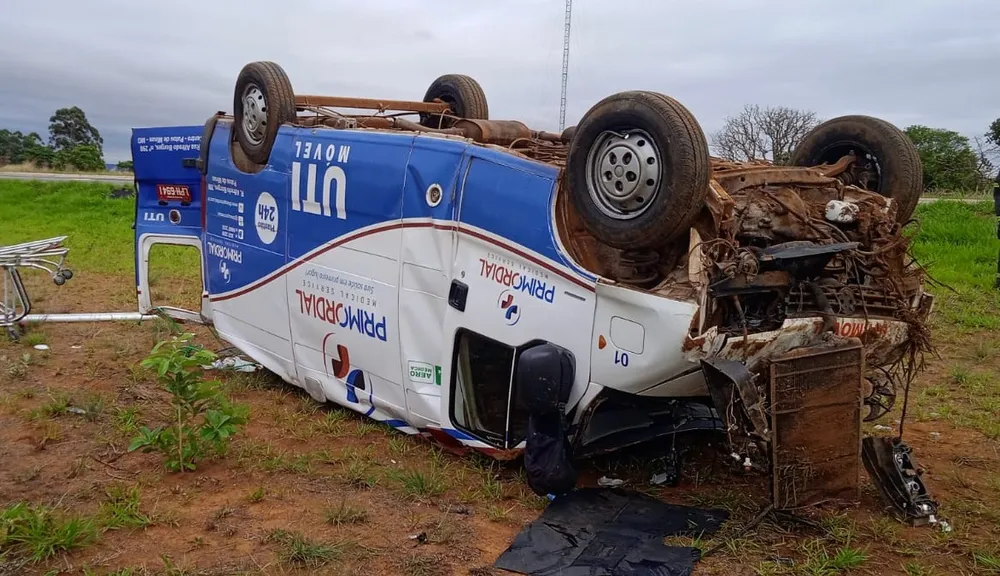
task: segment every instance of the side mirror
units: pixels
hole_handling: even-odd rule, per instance
[[[575,360],[569,351],[549,343],[540,343],[521,352],[515,376],[515,387],[520,399],[531,414],[543,414],[559,410],[567,402],[575,376]]]

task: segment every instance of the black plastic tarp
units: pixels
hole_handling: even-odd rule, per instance
[[[524,529],[493,565],[498,568],[528,575],[594,576],[688,576],[701,556],[697,548],[665,545],[662,540],[669,536],[707,536],[715,533],[728,517],[728,511],[715,509],[710,510],[667,504],[647,495],[618,489],[584,488],[556,498],[537,520]]]

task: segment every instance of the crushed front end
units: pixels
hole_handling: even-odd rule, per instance
[[[933,300],[923,289],[923,272],[908,254],[909,240],[895,216],[895,206],[888,198],[845,184],[835,176],[851,162],[849,158],[838,164],[806,169],[757,164],[715,163],[713,187],[718,200],[702,220],[701,240],[690,252],[691,263],[700,275],[699,309],[683,348],[687,359],[701,364],[709,392],[723,422],[734,459],[742,466],[772,472],[776,504],[790,508],[824,499],[855,500],[860,464],[861,421],[875,421],[885,416],[908,385],[930,345],[926,322]],[[811,475],[808,483],[796,476]]]

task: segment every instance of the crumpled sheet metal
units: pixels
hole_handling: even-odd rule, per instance
[[[683,346],[685,359],[694,363],[711,357],[743,361],[749,370],[755,370],[760,362],[774,355],[782,354],[807,345],[820,337],[824,322],[822,318],[794,318],[786,320],[779,330],[749,334],[745,336],[723,334],[714,325],[699,336],[688,336]],[[857,337],[865,345],[867,363],[879,365],[886,361],[901,346],[905,344],[909,336],[909,326],[906,322],[880,319],[847,318],[839,317],[834,319],[832,335],[838,337]]]

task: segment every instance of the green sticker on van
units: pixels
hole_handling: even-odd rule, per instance
[[[428,363],[415,361],[408,361],[408,365],[409,379],[414,382],[440,385],[441,381],[441,367],[437,365],[432,365]]]

